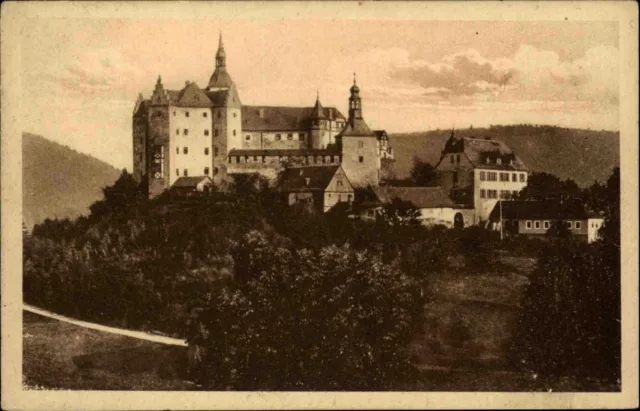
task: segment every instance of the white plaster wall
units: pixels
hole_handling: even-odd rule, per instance
[[[212,137],[213,133],[212,124],[212,110],[208,108],[188,108],[170,106],[169,111],[169,119],[170,148],[169,153],[170,159],[169,182],[171,186],[176,180],[184,175],[184,169],[188,169],[188,176],[204,176],[205,168],[209,167],[209,176],[212,176]],[[184,154],[184,147],[188,147],[188,154]],[[189,130],[187,135],[183,134],[185,129]],[[205,155],[205,148],[210,151]],[[176,173],[176,169],[180,171],[178,176]],[[205,136],[205,130],[209,132]],[[185,116],[188,111],[189,117]]]

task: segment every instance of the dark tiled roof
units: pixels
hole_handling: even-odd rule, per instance
[[[208,180],[211,181],[211,178],[207,176],[194,176],[190,177],[181,177],[177,179],[171,187],[174,188],[195,188],[198,184],[204,180]]]
[[[211,77],[208,84],[208,88],[228,88],[232,86],[233,82],[231,78],[226,69],[223,65],[222,67],[217,67]]]
[[[177,94],[177,105],[183,107],[211,107],[212,103],[204,92],[199,88],[195,82],[190,82]]]
[[[322,166],[300,167],[289,168],[284,171],[279,180],[278,186],[279,190],[284,192],[307,191],[324,191],[340,167],[339,165],[332,165],[330,166]]]
[[[592,214],[588,213],[581,201],[573,200],[561,202],[559,201],[501,201],[497,202],[489,217],[493,221],[499,221],[500,217],[500,203],[502,203],[502,218],[506,220],[554,220],[577,219],[586,219],[590,217],[595,217]]]
[[[364,120],[365,119],[356,119],[358,118],[348,121],[346,127],[341,131],[339,135],[340,137],[347,136],[354,136],[363,137],[367,136],[376,137]]]
[[[228,107],[241,108],[241,102],[238,94],[235,85],[232,85],[229,89],[225,90],[209,91],[204,92],[212,103],[214,107]]]
[[[445,146],[445,153],[464,152],[474,167],[483,169],[502,170],[512,170],[527,171],[527,167],[519,158],[504,142],[490,139],[481,139],[464,137],[462,138],[451,137],[447,142]],[[501,165],[496,162],[499,157],[501,160]],[[486,162],[489,158],[489,163]]]
[[[272,149],[268,150],[252,149],[234,149],[229,151],[228,155],[231,156],[292,156],[296,157],[307,156],[330,156],[341,155],[340,151],[336,148],[330,149]]]
[[[262,106],[242,106],[242,128],[246,131],[294,131],[301,130],[305,131],[310,129],[313,107],[284,107]],[[332,107],[326,107],[322,109],[325,117],[329,117],[329,110],[332,110],[334,120],[339,119],[344,120],[344,116],[336,109]]]
[[[393,198],[398,198],[402,200],[410,202],[419,208],[425,208],[456,207],[455,203],[452,201],[441,187],[393,187],[385,186],[383,187],[374,187],[373,191],[381,203],[387,203],[391,202]]]

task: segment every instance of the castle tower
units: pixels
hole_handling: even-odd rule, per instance
[[[162,83],[162,79],[159,75],[150,102],[148,126],[147,167],[147,176],[149,180],[149,193],[151,197],[157,195],[169,187],[170,157],[169,112],[169,99]]]
[[[355,72],[353,85],[350,89],[349,106],[349,116],[346,126],[341,133],[336,136],[336,140],[340,142],[342,154],[342,166],[350,182],[356,187],[376,186],[379,185],[381,164],[376,135],[369,127],[363,118],[360,90],[356,83]]]
[[[311,115],[311,125],[309,147],[315,149],[322,149],[326,148],[329,142],[328,137],[328,133],[326,129],[327,118],[325,114],[324,109],[320,101],[318,93],[315,105]]]
[[[206,94],[213,104],[212,120],[213,136],[212,149],[213,153],[212,160],[213,178],[216,183],[226,177],[227,162],[229,150],[240,149],[242,145],[242,105],[235,84],[227,71],[227,63],[222,34],[220,34],[218,48],[215,59],[216,63],[215,71],[211,76],[206,90]]]

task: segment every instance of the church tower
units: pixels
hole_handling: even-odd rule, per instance
[[[240,149],[242,145],[242,105],[235,84],[227,71],[227,60],[222,35],[220,33],[218,49],[215,58],[215,71],[211,76],[205,93],[213,104],[212,120],[213,124],[212,164],[213,168],[213,178],[216,183],[227,176],[227,162],[229,150]]]
[[[356,83],[355,72],[353,85],[350,89],[349,106],[349,116],[346,126],[340,134],[335,139],[340,142],[342,154],[342,166],[350,182],[356,187],[376,186],[379,185],[381,164],[376,134],[369,128],[363,117],[362,104],[360,93],[360,89]]]

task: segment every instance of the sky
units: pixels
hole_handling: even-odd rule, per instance
[[[166,89],[181,89],[188,80],[205,87],[214,69],[219,32],[223,35],[229,73],[237,85],[243,105],[313,106],[318,92],[323,105],[336,107],[346,115],[348,98],[355,71],[363,100],[363,114],[370,127],[391,133],[523,123],[557,125],[582,128],[619,130],[619,61],[618,26],[616,22],[581,21],[446,21],[351,19],[232,19],[217,19],[213,16],[192,18],[32,18],[22,40],[22,90],[24,131],[37,133],[82,152],[88,153],[117,167],[131,169],[131,118],[137,94],[149,97],[159,74]]]

